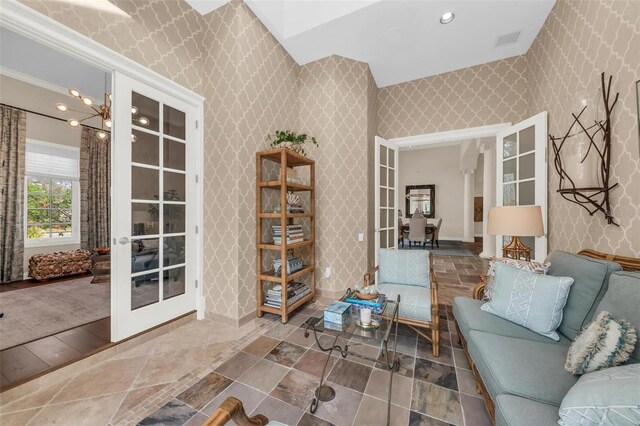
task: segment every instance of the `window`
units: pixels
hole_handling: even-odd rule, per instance
[[[28,140],[26,150],[25,207],[26,223],[25,241],[27,246],[32,246],[79,243],[79,150],[76,148],[32,140]]]

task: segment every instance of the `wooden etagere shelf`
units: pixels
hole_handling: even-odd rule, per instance
[[[282,323],[287,323],[290,314],[298,308],[307,302],[316,300],[315,253],[315,162],[306,157],[284,148],[260,151],[256,155],[256,181],[257,259],[257,314],[260,318],[265,312],[281,316]],[[311,274],[309,285],[311,292],[287,307],[287,287],[284,283],[288,283]],[[287,245],[286,230],[287,225],[293,224],[293,218],[309,220],[309,229],[310,235],[305,235],[305,241]],[[287,251],[299,249],[309,247],[311,253],[302,269],[291,274],[287,274]],[[287,201],[286,196],[288,191],[295,192],[310,192],[309,200],[304,213],[287,213]],[[276,245],[271,242],[262,242],[264,219],[278,219],[282,232],[281,245]],[[280,213],[262,211],[263,190],[279,190],[280,208]],[[268,283],[276,283],[281,285],[281,307],[277,308],[265,305],[266,292],[264,285]],[[287,168],[309,167],[309,185],[287,181]],[[281,274],[276,275],[271,267],[263,265],[264,251],[278,251],[283,262]],[[262,173],[264,161],[279,163],[279,180],[271,180],[263,181]]]

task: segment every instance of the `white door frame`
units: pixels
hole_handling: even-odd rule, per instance
[[[194,92],[93,40],[15,0],[2,0],[0,11],[0,25],[14,32],[73,57],[108,71],[116,71],[121,73],[168,94],[190,105],[196,109],[197,128],[194,143],[197,152],[196,157],[200,159],[196,165],[196,175],[201,177],[203,172],[203,128],[204,98]],[[196,292],[197,319],[203,319],[205,310],[202,275],[203,261],[203,241],[202,237],[203,209],[203,185],[200,177],[197,190],[198,198],[196,202],[198,231],[196,237],[196,277],[198,283]],[[111,284],[111,319],[112,331],[115,325],[115,314],[116,286]],[[116,144],[112,144],[112,158],[116,158],[113,151]],[[112,167],[112,182],[113,177],[116,167]],[[112,245],[115,237],[112,234]],[[114,199],[112,196],[112,212]]]
[[[460,143],[460,141],[485,138],[494,138],[494,144],[497,143],[497,134],[502,131],[511,127],[512,122],[505,122],[496,124],[424,134],[412,136],[389,139],[389,141],[397,146],[400,152],[409,148],[428,147],[433,148],[437,147],[454,145]],[[487,224],[488,210],[491,206],[490,203],[484,203],[483,214],[483,252],[479,255],[482,257],[491,257],[496,255],[495,250],[494,238],[487,234]],[[495,186],[483,186],[483,196],[485,200],[495,200]],[[397,205],[404,196],[399,188],[396,195],[397,197],[396,203]],[[400,165],[398,164],[396,168],[399,172]],[[491,195],[485,191],[492,191]],[[495,169],[492,174],[495,175]]]
[[[398,239],[398,230],[397,226],[398,220],[398,170],[399,150],[393,143],[379,136],[375,136],[374,171],[374,183],[375,187],[374,196],[374,204],[375,208],[374,221],[374,241],[375,245],[374,249],[375,263],[377,264],[378,255],[380,248],[380,146],[384,146],[394,149],[394,180],[395,202],[393,213],[394,219],[393,223],[394,235],[394,248],[396,247]],[[388,215],[387,217],[387,225],[388,223]]]

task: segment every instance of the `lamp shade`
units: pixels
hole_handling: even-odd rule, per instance
[[[488,233],[492,235],[523,236],[544,236],[544,228],[540,206],[509,206],[507,207],[490,207],[488,217]]]

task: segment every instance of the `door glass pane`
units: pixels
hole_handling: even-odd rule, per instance
[[[504,138],[503,143],[503,158],[508,158],[517,155],[517,134],[513,134]]]
[[[149,239],[132,239],[131,248],[131,270],[132,274],[135,274],[160,268],[160,255],[159,238],[151,238]]]
[[[147,204],[143,203],[132,203],[132,236],[149,235],[155,235],[159,234],[159,203],[151,203]]]
[[[394,210],[395,209],[392,208],[388,209],[388,215],[387,213],[388,219],[388,229],[389,227],[392,231],[397,225],[397,223],[395,221],[395,215]]]
[[[164,238],[164,266],[170,266],[185,263],[185,236],[176,236],[174,237],[168,237]]]
[[[380,193],[380,207],[386,207],[387,205],[387,189],[381,188],[379,189]]]
[[[393,189],[389,189],[388,192],[389,196],[388,207],[393,208],[395,208],[395,192]]]
[[[184,266],[170,269],[164,271],[163,280],[163,300],[165,300],[185,293],[185,267]]]
[[[389,170],[388,173],[388,186],[390,187],[394,187],[395,185],[395,174],[394,170]]]
[[[181,233],[185,232],[185,205],[164,204],[163,209],[164,207],[164,233]]]
[[[163,155],[164,167],[172,169],[180,170],[185,171],[185,148],[186,144],[167,139],[163,140],[163,148],[164,152]]]
[[[395,233],[394,231],[392,227],[392,229],[388,231],[388,243],[387,247],[390,248],[396,248]]]
[[[530,254],[531,259],[535,259],[535,237],[521,237],[521,242],[525,245],[531,249],[531,256]]]
[[[520,142],[519,153],[521,154],[529,152],[535,150],[535,127],[531,126],[519,132],[519,144]]]
[[[159,103],[152,99],[146,97],[135,92],[132,92],[132,125],[148,129],[155,131],[159,131]]]
[[[519,157],[519,177],[518,175],[519,180],[527,179],[535,177],[535,153],[532,153]]]
[[[132,173],[131,179],[132,187],[132,198],[142,200],[158,200],[159,188],[159,174],[158,170],[132,166],[131,174]]]
[[[184,140],[185,138],[185,113],[183,112],[168,106],[169,105],[164,105],[163,110],[163,117],[164,127],[163,125],[164,134]]]
[[[516,172],[516,158],[509,160],[503,162],[503,182],[511,182],[516,180],[517,179]]]
[[[380,151],[380,165],[387,166],[387,148],[384,146],[380,145],[379,149]]]
[[[394,150],[390,148],[388,150],[388,166],[391,168],[395,168],[395,150]]]
[[[535,181],[528,181],[519,183],[519,205],[535,205]]]
[[[185,174],[182,174],[171,172],[164,171],[164,180],[163,187],[164,185],[163,200],[166,201],[186,201],[185,192]]]
[[[380,232],[380,248],[387,248],[388,241],[387,240],[387,231],[385,230],[381,231]]]
[[[514,184],[505,184],[507,185],[503,185],[503,205],[506,206],[515,206],[516,204],[516,185]]]
[[[383,166],[380,166],[380,186],[388,186],[387,175],[387,168]]]
[[[159,166],[159,140],[158,136],[136,130],[131,131],[135,137],[132,140],[131,146],[132,148],[132,162],[155,166]]]
[[[387,209],[385,208],[381,208],[380,211],[380,228],[385,228],[387,225]]]
[[[155,303],[159,302],[159,273],[157,272],[134,277],[131,278],[131,309],[133,310]]]

